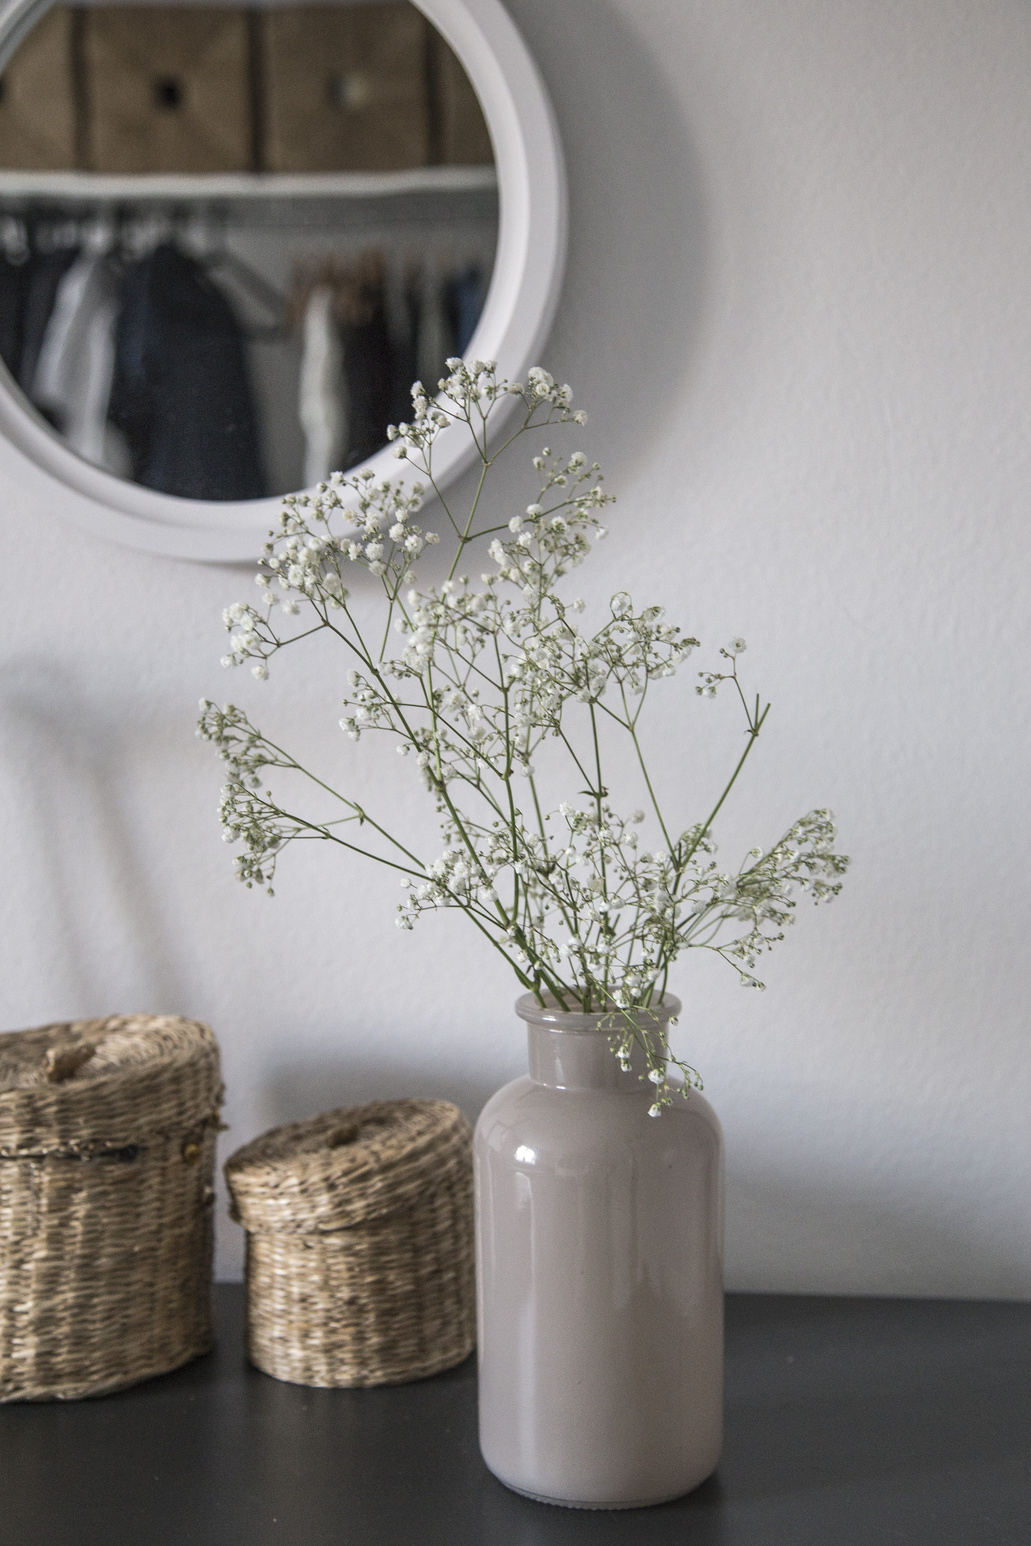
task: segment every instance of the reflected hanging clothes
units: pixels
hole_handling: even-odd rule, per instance
[[[73,263],[62,278],[41,347],[30,396],[65,438],[72,449],[89,461],[124,477],[129,471],[128,449],[117,431],[107,422],[114,363],[114,338],[117,310],[118,277],[108,257],[86,252]]]
[[[78,247],[62,247],[51,251],[37,252],[29,259],[23,308],[21,345],[16,379],[26,395],[30,395],[44,338],[49,325],[60,286],[66,274],[79,255]]]
[[[399,262],[394,262],[387,268],[384,287],[384,311],[389,339],[392,379],[389,422],[397,423],[411,419],[412,414],[411,387],[418,376],[418,349],[420,302],[418,271],[410,264],[405,267]]]
[[[304,486],[310,487],[326,479],[340,465],[347,436],[341,339],[334,315],[335,292],[329,284],[318,284],[312,288],[305,306],[302,323],[302,354],[300,375],[299,416],[305,439]]]
[[[180,497],[218,501],[245,500],[263,496],[265,488],[257,423],[241,328],[228,301],[199,263],[170,244],[162,244],[130,267],[123,282],[115,338],[115,366],[108,417],[124,433],[132,457],[132,478],[145,486]]]
[[[421,291],[419,309],[417,349],[418,376],[432,397],[437,392],[437,384],[446,368],[446,360],[451,354],[451,331],[446,309],[445,283],[438,254],[431,247],[422,258],[420,279]]]
[[[348,408],[348,433],[344,469],[352,468],[376,454],[386,444],[386,431],[393,405],[393,365],[390,338],[385,314],[382,270],[373,276],[362,275],[348,301],[341,333],[344,365],[344,387]]]
[[[29,265],[27,259],[15,260],[8,253],[0,251],[0,357],[14,379],[18,380],[22,347],[25,299],[29,274]]]
[[[395,399],[394,361],[385,305],[383,256],[377,250],[341,257],[322,258],[313,269],[299,275],[294,310],[302,321],[302,361],[298,410],[305,437],[305,484],[321,481],[333,470],[346,471],[371,458],[384,445]]]
[[[65,247],[51,251],[27,253],[15,257],[6,251],[0,257],[0,356],[15,381],[29,396],[36,369],[40,350],[61,282],[78,255],[78,249]]]
[[[470,264],[449,278],[446,288],[446,307],[452,335],[452,348],[454,355],[464,358],[483,309],[485,294],[483,275],[478,266]]]

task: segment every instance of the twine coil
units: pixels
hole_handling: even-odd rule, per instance
[[[237,1151],[224,1167],[236,1217],[247,1230],[247,1352],[252,1362],[266,1373],[289,1382],[321,1386],[365,1386],[399,1383],[431,1375],[463,1361],[475,1344],[471,1128],[459,1109],[448,1102],[410,1099],[340,1109],[273,1130]]]
[[[214,1156],[222,1090],[217,1043],[208,1026],[178,1017],[133,1015],[49,1025],[0,1035],[0,1401],[80,1398],[115,1390],[177,1367],[209,1349],[213,1340],[211,1269]]]

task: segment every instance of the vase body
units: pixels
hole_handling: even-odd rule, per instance
[[[528,1024],[530,1072],[499,1090],[483,1110],[475,1134],[480,1444],[487,1465],[506,1486],[542,1501],[587,1508],[633,1507],[668,1500],[697,1486],[717,1465],[722,1439],[722,1136],[709,1103],[696,1093],[651,1118],[653,1087],[640,1079],[641,1064],[621,1071],[599,1016],[542,1010],[529,994],[516,1007]],[[680,1005],[668,997],[649,1022],[660,1029]]]

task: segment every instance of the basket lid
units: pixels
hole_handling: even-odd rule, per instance
[[[216,1117],[222,1093],[218,1046],[212,1031],[202,1023],[175,1016],[129,1015],[51,1024],[34,1029],[0,1034],[0,1155],[11,1157],[61,1152],[80,1153],[143,1142],[148,1135],[181,1133],[208,1117]]]
[[[225,1164],[225,1174],[233,1200],[233,1214],[248,1231],[259,1233],[322,1233],[346,1228],[413,1204],[471,1162],[471,1126],[457,1106],[442,1100],[406,1099],[339,1108],[304,1121],[275,1128],[235,1152]]]

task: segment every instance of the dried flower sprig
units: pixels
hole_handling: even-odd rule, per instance
[[[316,633],[329,633],[351,656],[340,726],[351,741],[378,730],[391,736],[434,799],[444,847],[432,860],[416,856],[367,811],[270,742],[238,708],[203,701],[199,733],[215,745],[228,770],[220,809],[225,840],[241,846],[235,863],[241,881],[270,889],[282,848],[297,840],[327,841],[396,869],[405,892],[396,914],[401,929],[440,907],[460,909],[509,963],[522,986],[563,1008],[611,1009],[613,1050],[626,1067],[635,1041],[645,1048],[655,1116],[672,1099],[671,1065],[689,1085],[701,1086],[695,1069],[672,1056],[663,1038],[641,1032],[631,1013],[662,998],[674,959],[687,948],[708,949],[735,966],[743,983],[757,988],[756,961],[783,936],[800,894],[821,902],[837,895],[848,860],[836,853],[830,812],[810,811],[767,851],[755,848],[733,873],[719,868],[711,828],[762,729],[769,707],[746,699],[737,671],[745,641],[736,637],[721,651],[722,669],[701,673],[697,692],[706,698],[732,687],[746,716],[746,741],[737,765],[705,819],[677,833],[660,811],[637,730],[651,683],[671,677],[699,645],[654,606],[638,610],[626,592],[613,596],[601,627],[586,633],[578,621],[585,602],[560,595],[560,584],[605,533],[598,514],[611,502],[598,468],[579,451],[563,457],[546,445],[532,458],[537,490],[526,509],[505,519],[483,509],[486,478],[500,455],[527,433],[586,422],[567,388],[536,367],[522,384],[501,380],[490,363],[451,360],[435,400],[416,382],[412,421],[387,431],[415,477],[377,481],[369,471],[335,475],[312,491],[288,497],[259,565],[259,604],[236,603],[225,612],[229,667],[247,662],[262,680],[276,652]],[[457,423],[471,435],[482,467],[466,516],[453,510],[435,480],[432,454],[441,431]],[[662,842],[646,849],[638,836],[645,810],[622,814],[613,803],[602,771],[605,746],[617,732],[628,738]],[[446,580],[421,589],[414,566],[439,536],[415,522],[427,492],[436,495],[454,552]],[[272,769],[298,774],[335,803],[338,814],[326,821],[288,810],[268,786]],[[351,604],[348,582],[357,568],[381,585],[385,602],[382,635],[368,639]],[[580,799],[548,806],[552,747],[563,755]],[[491,566],[475,583],[459,571],[470,546],[485,542]],[[495,443],[490,420],[514,398],[520,417]]]

